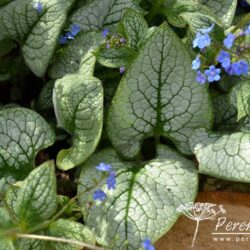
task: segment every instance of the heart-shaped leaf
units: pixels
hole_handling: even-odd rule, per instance
[[[236,129],[237,125],[237,108],[232,105],[229,100],[229,96],[227,94],[223,94],[213,98],[213,103],[214,111],[214,128],[219,131],[231,131]]]
[[[244,182],[250,182],[250,156],[249,152],[250,148],[250,133],[236,132],[237,133],[228,134],[210,133],[203,129],[197,129],[194,133],[190,139],[190,144],[197,159],[199,163],[199,172],[205,174],[228,180]]]
[[[53,92],[54,84],[55,82],[51,80],[45,84],[40,92],[37,100],[35,104],[36,109],[39,110],[44,110],[53,108],[52,96]]]
[[[237,5],[237,0],[201,0],[201,2],[211,9],[220,19],[223,24],[224,24],[225,28],[229,28],[232,23],[235,13]]]
[[[29,228],[38,224],[48,219],[56,212],[57,206],[57,200],[56,181],[54,165],[52,161],[43,164],[32,171],[29,175],[23,182],[21,187],[18,192],[18,195],[16,203],[16,214],[19,220],[19,223],[22,228]]]
[[[11,240],[3,239],[0,238],[0,250],[16,250],[16,249],[12,241]]]
[[[57,164],[60,169],[67,170],[76,166],[84,162],[94,151],[101,137],[103,121],[103,90],[102,85],[99,79],[93,77],[84,78],[82,73],[77,74],[69,74],[58,80],[56,82],[53,94],[53,101],[57,119],[58,125],[73,135],[73,144],[71,148],[60,151],[57,157]],[[88,71],[92,72],[94,65],[85,65],[81,71]]]
[[[73,240],[81,241],[88,244],[95,245],[95,238],[92,232],[85,226],[77,222],[64,219],[60,219],[50,224],[48,231],[49,235],[51,236]],[[55,250],[81,250],[82,248],[83,247],[78,247],[74,245],[71,245],[63,243],[51,243],[51,244]]]
[[[24,57],[27,64],[34,73],[38,76],[43,76],[51,59],[58,40],[59,33],[64,24],[67,17],[67,13],[74,1],[72,0],[40,0],[42,7],[41,11],[35,7],[38,1],[36,0],[15,0],[0,10],[0,40],[7,39],[5,38],[17,40],[21,45]]]
[[[35,157],[38,151],[47,147],[53,144],[55,140],[55,136],[54,132],[44,119],[40,115],[35,112],[25,108],[13,107],[11,108],[5,108],[0,111],[0,173],[1,177],[6,176],[10,176],[19,180],[25,178],[34,167],[34,163]]]
[[[49,76],[54,79],[62,78],[64,75],[78,72],[90,57],[94,57],[93,53],[95,49],[96,49],[103,39],[99,32],[86,32],[80,34],[65,48],[57,53],[49,70]]]
[[[118,23],[123,15],[127,8],[133,8],[139,10],[141,10],[136,0],[101,0],[103,1],[97,0],[93,0],[86,3],[86,4],[79,8],[73,13],[71,17],[71,21],[80,25],[83,31],[96,30],[102,29],[102,28],[107,26],[111,27]]]
[[[211,127],[211,121],[212,117],[211,112],[210,101],[206,87],[199,85],[195,80],[195,74],[191,68],[191,58],[186,48],[172,30],[165,24],[155,30],[140,51],[138,56],[131,65],[119,86],[110,108],[108,118],[108,134],[112,143],[121,154],[127,158],[133,158],[139,153],[141,144],[145,138],[152,136],[164,136],[172,140],[181,152],[187,154],[191,153],[188,142],[188,139],[194,129],[199,126],[207,128]]]
[[[250,115],[250,80],[243,82],[241,86],[240,86],[238,90],[236,90],[237,96],[237,100],[238,116],[238,120],[239,120],[244,117]]]
[[[21,239],[17,241],[17,242],[19,249],[20,250],[46,250],[48,249],[48,245],[46,244],[49,242],[38,240],[25,239]]]
[[[160,11],[161,13],[165,14],[168,21],[170,23],[174,26],[181,28],[185,28],[186,25],[188,25],[192,35],[202,28],[209,27],[211,23],[215,23],[220,26],[222,26],[221,20],[217,17],[213,11],[206,6],[202,4],[199,0],[189,0],[185,1],[177,0],[166,0],[164,6]]]
[[[129,162],[122,162],[115,151],[111,149],[104,150],[91,157],[82,167],[78,188],[79,201],[83,212],[86,224],[97,236],[100,243],[105,245],[109,249],[132,249],[137,250],[140,248],[142,240],[149,237],[154,242],[164,234],[172,225],[178,217],[176,209],[180,204],[192,201],[196,195],[198,182],[197,175],[194,164],[166,146],[160,145],[157,148],[157,154],[156,158],[148,162],[143,163]],[[112,168],[116,173],[117,187],[114,191],[108,191],[106,185],[106,181],[102,173],[98,172],[95,167],[101,162],[111,164]],[[107,199],[100,204],[98,203],[90,205],[93,201],[92,196],[95,190],[100,188],[107,192]]]

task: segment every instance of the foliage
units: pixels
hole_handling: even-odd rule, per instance
[[[86,248],[93,249],[154,249],[153,244],[170,229],[180,215],[177,207],[194,201],[199,190],[199,173],[225,180],[250,183],[250,137],[249,133],[250,107],[250,18],[248,1],[224,0],[118,0],[39,0],[0,1],[0,189],[0,249],[40,250],[51,249],[65,249],[70,250]],[[73,186],[73,195],[68,189]]]

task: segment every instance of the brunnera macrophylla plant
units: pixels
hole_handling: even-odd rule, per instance
[[[204,174],[222,179],[250,183],[250,75],[249,71],[250,55],[250,14],[243,10],[248,7],[248,3],[241,1],[241,16],[236,15],[237,0],[159,0],[153,1],[141,0],[89,0],[85,1],[63,0],[21,0],[9,1],[0,2],[0,86],[13,85],[11,97],[0,106],[0,249],[40,249],[117,249],[154,250],[153,243],[169,230],[181,214],[177,207],[194,202],[198,191],[199,174]],[[77,193],[73,198],[60,195],[56,177],[57,170],[74,172],[71,182],[77,183]],[[16,95],[17,89],[32,92],[29,78],[33,79],[32,88],[40,90],[33,94],[31,100],[19,99]],[[41,161],[41,152],[48,156]]]

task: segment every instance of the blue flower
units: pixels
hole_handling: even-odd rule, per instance
[[[197,71],[196,81],[202,84],[204,84],[206,82],[206,78],[205,74],[204,74],[199,71]]]
[[[229,67],[231,63],[230,59],[230,55],[229,52],[223,50],[222,49],[217,57],[217,61],[221,63],[223,68],[225,69]]]
[[[104,201],[105,200],[107,196],[105,192],[104,193],[101,189],[97,189],[94,193],[93,195],[93,199],[95,200]]]
[[[107,186],[109,190],[117,188],[116,187],[116,183],[115,172],[113,171],[111,171],[109,176],[106,181],[107,185]]]
[[[195,60],[192,61],[192,69],[195,70],[199,69],[201,65],[200,56],[198,55]]]
[[[111,171],[112,167],[112,166],[102,162],[100,164],[96,166],[96,169],[102,172],[107,172]]]
[[[109,33],[109,29],[105,28],[102,33],[102,35],[105,39]]]
[[[239,60],[239,61],[233,63],[226,71],[229,75],[235,75],[237,76],[244,75],[248,74],[249,68],[249,66],[247,62],[243,60]]]
[[[200,30],[201,33],[205,34],[209,34],[213,29],[215,25],[216,24],[212,24],[210,27],[206,28]]]
[[[209,34],[201,34],[199,31],[198,33],[197,31],[196,36],[193,42],[193,48],[199,47],[197,48],[203,49],[209,46],[210,46],[211,42],[211,38],[210,38]]]
[[[62,35],[61,35],[58,40],[59,44],[65,44],[67,41],[67,37]]]
[[[122,75],[125,71],[126,70],[125,67],[122,66],[122,68],[121,66],[119,70]]]
[[[81,30],[80,26],[76,24],[72,24],[70,27],[70,32],[73,36],[74,38]]]
[[[220,80],[220,76],[221,70],[216,68],[214,65],[212,65],[208,68],[210,69],[205,70],[205,73],[207,77],[208,82],[212,82]]]
[[[42,14],[43,8],[43,6],[41,2],[36,2],[34,5],[34,7],[40,15],[41,12]]]
[[[66,32],[66,35],[65,35],[67,39],[72,40],[74,40],[74,37],[72,33],[70,32]]]
[[[145,239],[142,244],[142,245],[144,249],[145,250],[155,250],[154,246],[152,245],[150,240],[149,239]]]
[[[244,32],[245,35],[250,35],[250,24]]]
[[[72,24],[70,27],[70,32],[69,30],[66,34],[66,38],[70,40],[73,40],[75,37],[81,30],[80,26],[76,24]]]
[[[234,41],[236,37],[231,33],[229,33],[226,38],[225,38],[223,42],[225,47],[228,49],[232,48],[232,47],[234,43]]]

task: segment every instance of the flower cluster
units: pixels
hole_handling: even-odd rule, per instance
[[[43,10],[43,6],[42,3],[37,1],[34,5],[34,8],[37,10],[38,14],[41,14]]]
[[[108,172],[109,174],[108,178],[106,180],[107,188],[110,190],[114,190],[116,187],[116,177],[115,179],[116,174],[115,171],[112,170],[112,166],[108,164],[101,162],[100,164],[96,166],[96,169],[101,172]],[[98,189],[94,192],[93,197],[93,199],[96,200],[103,201],[105,200],[107,196],[105,192],[103,190],[99,189]]]
[[[127,42],[126,39],[118,34],[111,35],[109,29],[105,28],[102,32],[102,37],[106,39],[106,41],[105,45],[106,49],[115,48],[119,48],[125,46]],[[126,70],[124,66],[121,66],[119,69],[119,70],[122,75],[125,71]]]
[[[155,250],[154,246],[152,245],[150,240],[149,239],[145,239],[142,243],[142,245],[144,249],[145,250]]]
[[[68,32],[67,31],[65,35],[61,35],[59,38],[59,44],[62,44],[60,45],[67,43],[69,39],[70,40],[74,40],[74,39],[76,36],[81,30],[80,26],[76,24],[72,24],[70,27],[70,30]]]
[[[222,70],[229,75],[239,76],[243,75],[247,75],[249,71],[249,66],[247,62],[243,59],[242,53],[246,51],[246,50],[250,50],[250,46],[244,45],[244,37],[250,35],[250,25],[243,31],[236,35],[232,33],[228,34],[223,41],[223,47],[218,50],[215,60],[216,64],[208,65],[202,65],[202,61],[206,61],[205,59],[206,57],[202,54],[206,52],[206,48],[211,45],[212,40],[209,34],[211,33],[214,27],[214,23],[213,25],[206,29],[202,29],[196,33],[196,37],[193,41],[193,48],[198,48],[202,52],[192,61],[192,69],[197,72],[196,81],[203,85],[207,81],[210,83],[218,81],[221,79]],[[201,67],[205,70],[202,72]]]

